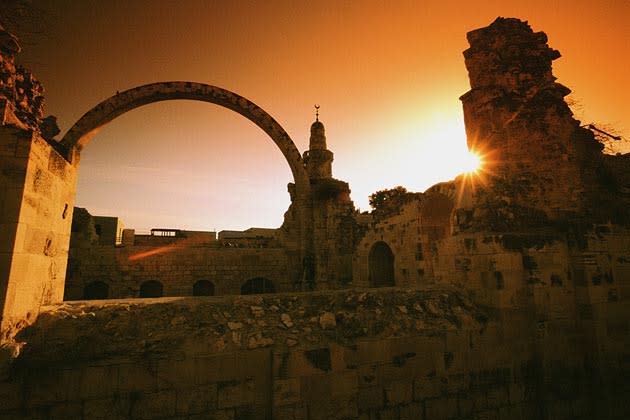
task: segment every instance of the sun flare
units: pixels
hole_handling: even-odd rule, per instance
[[[477,153],[473,151],[468,151],[462,158],[461,165],[461,169],[464,174],[477,174],[481,170],[483,163],[481,156]]]

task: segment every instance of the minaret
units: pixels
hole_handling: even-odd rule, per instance
[[[310,180],[332,178],[332,171],[333,153],[327,149],[324,124],[319,119],[319,105],[315,105],[316,111],[316,120],[311,126],[311,132],[310,137],[309,150],[305,152],[303,157]]]

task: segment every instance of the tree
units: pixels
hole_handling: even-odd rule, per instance
[[[397,186],[395,188],[380,190],[374,193],[369,196],[369,203],[373,210],[373,214],[376,219],[380,219],[397,213],[401,206],[420,196],[422,194],[409,192],[404,186]]]
[[[407,189],[402,186],[396,186],[395,188],[389,189],[380,190],[374,193],[369,196],[369,203],[371,207],[375,210],[381,210],[389,206],[395,202],[408,193]]]

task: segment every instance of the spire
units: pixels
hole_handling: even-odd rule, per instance
[[[325,129],[323,123],[319,119],[319,113],[320,105],[315,105],[315,111],[316,120],[311,126],[311,131],[309,147],[310,150],[325,150],[327,149],[325,133]]]

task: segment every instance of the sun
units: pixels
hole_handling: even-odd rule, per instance
[[[483,165],[483,160],[481,156],[477,153],[469,150],[469,151],[462,155],[460,163],[460,169],[462,173],[469,175],[473,175],[478,173],[481,169]]]

